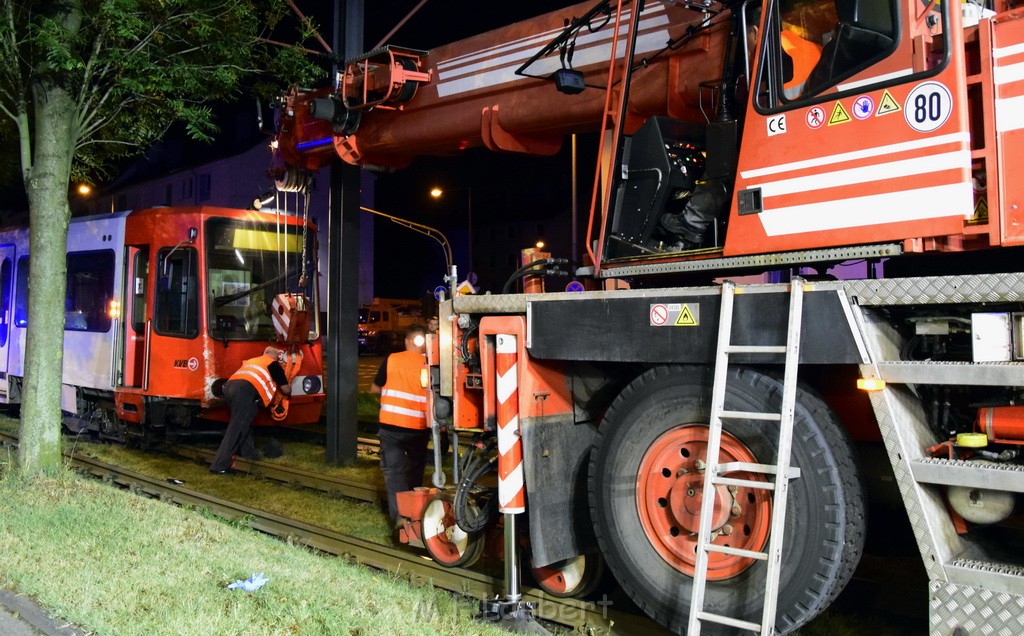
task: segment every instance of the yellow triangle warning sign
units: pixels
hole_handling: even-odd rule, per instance
[[[840,102],[836,102],[835,107],[828,122],[828,126],[832,126],[849,122],[851,118]]]
[[[988,207],[986,197],[980,197],[974,209],[972,217],[968,222],[970,224],[982,224],[988,222]]]
[[[882,97],[878,108],[876,112],[876,117],[901,111],[901,107],[888,90],[885,90]]]
[[[684,304],[679,313],[675,325],[678,326],[696,326],[697,322],[692,313],[688,305]]]

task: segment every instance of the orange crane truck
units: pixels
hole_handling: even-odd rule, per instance
[[[562,597],[587,593],[604,567],[647,614],[676,633],[786,633],[801,627],[830,605],[850,579],[865,548],[869,488],[881,470],[855,451],[854,441],[883,445],[929,580],[930,631],[934,634],[1024,633],[1024,574],[1017,500],[1024,489],[1024,390],[1024,179],[1013,177],[1024,156],[1024,9],[1014,0],[957,3],[934,0],[604,0],[572,6],[424,52],[388,46],[347,61],[337,89],[295,90],[283,99],[278,141],[290,171],[313,171],[338,158],[353,165],[400,168],[421,155],[446,155],[481,146],[497,151],[551,156],[572,133],[593,133],[600,145],[579,292],[457,295],[441,304],[441,329],[428,350],[430,408],[433,418],[474,439],[450,485],[406,495],[404,537],[449,566],[472,562],[492,530],[505,533],[506,595],[492,611],[521,611],[519,546],[528,544],[529,566],[543,590]],[[551,261],[520,270],[536,289]],[[740,275],[771,271],[756,284]]]

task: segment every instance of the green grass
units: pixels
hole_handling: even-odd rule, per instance
[[[427,588],[415,588],[389,574],[326,557],[223,522],[73,475],[25,483],[7,474],[0,479],[0,587],[32,597],[62,618],[97,634],[133,635],[194,634],[339,634],[499,634],[504,632],[471,620],[476,603],[453,600],[448,594]],[[226,584],[255,572],[262,572],[271,580],[255,593],[226,589]]]
[[[141,452],[118,445],[95,443],[65,438],[65,448],[77,456],[86,456],[158,479],[175,479],[183,481],[186,487],[275,514],[292,518],[385,545],[391,545],[392,526],[386,513],[378,505],[341,498],[306,489],[295,488],[275,482],[246,476],[219,476],[209,474],[207,465],[178,458],[155,452]],[[377,462],[363,459],[360,466],[348,472],[336,467],[336,471],[350,474],[355,471],[363,475],[368,483],[382,480]]]

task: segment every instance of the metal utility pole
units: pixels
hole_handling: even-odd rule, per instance
[[[330,190],[327,324],[326,417],[326,458],[329,463],[341,463],[354,460],[356,456],[357,422],[356,413],[358,365],[358,347],[357,342],[360,239],[359,223],[360,209],[360,168],[336,160],[330,167]],[[343,70],[345,62],[362,52],[364,0],[335,0],[334,11],[333,48],[335,55],[332,70],[336,90],[339,71]]]

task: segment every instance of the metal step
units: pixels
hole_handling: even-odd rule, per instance
[[[762,632],[760,624],[733,618],[708,612],[701,611],[697,613],[699,619],[747,630],[758,633]]]
[[[981,386],[1024,386],[1024,364],[1011,362],[990,362],[982,363],[962,362],[894,361],[892,362],[880,362],[873,365],[877,370],[879,377],[889,383],[902,384],[972,385]]]
[[[777,413],[749,412],[741,411],[727,411],[723,410],[720,415],[720,418],[725,419],[744,419],[770,421],[781,421],[781,415]]]
[[[765,345],[731,345],[724,348],[724,352],[728,354],[736,353],[759,354],[782,354],[786,353],[787,349],[784,345],[779,346]]]
[[[994,563],[973,559],[956,559],[946,564],[944,569],[950,583],[1010,594],[1018,596],[1024,595],[1024,567],[999,563]]]
[[[912,460],[910,466],[914,479],[919,483],[966,487],[1015,492],[1024,492],[1024,466],[1013,464],[997,464],[987,463],[981,464],[972,461],[935,458]]]
[[[766,490],[774,490],[775,486],[773,482],[735,478],[721,477],[711,477],[712,483],[720,485],[742,487]]]
[[[777,473],[777,466],[773,464],[762,464],[747,462],[728,462],[719,464],[718,470],[719,474],[725,474],[739,471],[773,475]],[[800,468],[796,467],[790,467],[788,475],[790,479],[794,479],[799,478],[801,473]]]

